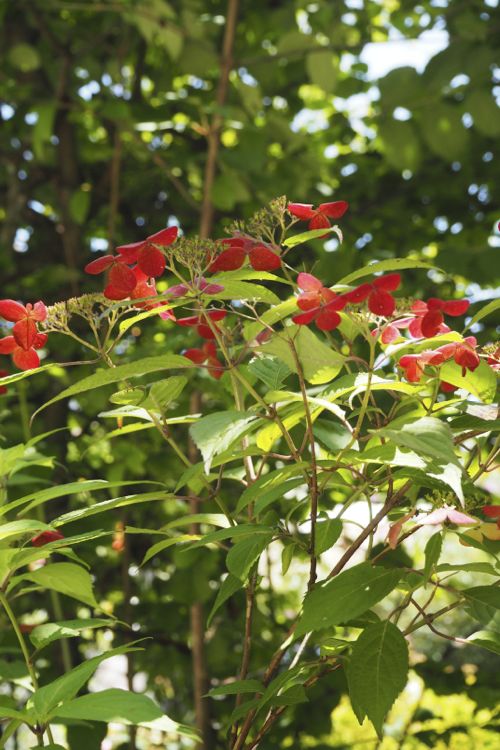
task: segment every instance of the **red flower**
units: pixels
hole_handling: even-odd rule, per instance
[[[120,256],[107,255],[96,259],[85,266],[84,271],[90,274],[95,275],[109,270],[108,283],[104,290],[104,295],[111,300],[122,300],[128,298],[136,287],[137,279],[132,269],[127,266],[125,260]]]
[[[36,547],[40,547],[52,542],[58,541],[64,539],[64,535],[58,531],[54,530],[48,530],[42,532],[31,539],[31,544]]]
[[[299,325],[307,325],[313,321],[319,329],[328,331],[333,330],[340,324],[341,319],[337,311],[342,310],[346,303],[342,296],[336,294],[331,290],[323,285],[320,280],[308,273],[299,273],[297,280],[298,285],[302,292],[297,299],[297,307],[306,312],[292,317],[293,322]]]
[[[423,337],[429,338],[450,329],[446,327],[443,330],[444,322],[444,314],[454,317],[462,315],[466,312],[470,304],[468,300],[454,300],[446,301],[436,298],[431,298],[426,302],[418,301],[413,304],[411,310],[416,314],[416,318],[410,325],[409,330],[411,335],[415,338]]]
[[[216,379],[218,379],[222,376],[224,369],[223,365],[217,358],[217,352],[215,343],[212,341],[206,341],[202,347],[189,349],[184,352],[184,356],[186,357],[195,363],[201,365],[206,362],[208,366],[208,371],[210,375]]]
[[[396,302],[389,292],[396,290],[399,287],[401,280],[400,274],[395,273],[379,277],[370,283],[364,283],[349,292],[343,294],[347,301],[353,303],[358,303],[362,302],[368,298],[368,308],[373,314],[388,317],[394,313]]]
[[[163,273],[166,264],[165,257],[158,247],[166,247],[171,245],[177,237],[178,231],[178,227],[174,226],[162,230],[148,237],[143,241],[117,247],[117,251],[122,257],[124,262],[130,264],[137,263],[140,269],[149,277],[158,277]]]
[[[179,319],[176,321],[179,325],[189,327],[196,327],[198,334],[205,339],[215,339],[215,334],[207,319],[208,317],[212,323],[214,328],[218,331],[220,330],[216,324],[219,321],[224,319],[228,312],[224,310],[212,310],[201,314]]]
[[[375,329],[371,332],[374,337],[380,334],[380,341],[384,344],[390,344],[400,337],[400,330],[407,329],[414,318],[408,318],[403,318],[393,321]]]
[[[475,337],[467,337],[461,342],[453,342],[444,345],[435,350],[433,359],[431,359],[430,364],[439,364],[453,358],[456,363],[462,367],[462,376],[465,376],[467,370],[472,372],[479,366],[480,362],[479,356],[475,350],[477,343]]]
[[[36,338],[38,332],[37,327],[37,323],[45,320],[47,316],[47,311],[43,302],[39,301],[33,305],[29,303],[25,306],[11,299],[7,299],[0,301],[0,316],[6,320],[15,323],[12,333],[19,347],[28,350],[32,347]]]
[[[40,360],[38,355],[35,350],[42,348],[45,344],[48,338],[47,334],[41,333],[37,333],[32,346],[28,349],[20,347],[13,336],[8,336],[0,339],[0,354],[11,354],[13,362],[19,369],[23,370],[36,369],[40,364]]]
[[[410,382],[419,382],[424,374],[424,368],[426,364],[429,364],[434,354],[433,350],[416,354],[405,355],[401,357],[398,363],[398,366],[405,370],[405,378]]]
[[[331,227],[330,219],[340,219],[348,209],[348,203],[345,201],[335,201],[337,202],[324,203],[320,204],[318,208],[314,209],[312,204],[289,203],[287,208],[290,214],[302,220],[308,220],[308,228],[312,230]]]
[[[4,386],[0,385],[0,395],[4,394],[8,392],[8,390],[7,386]],[[9,375],[9,372],[5,370],[0,370],[0,379]]]
[[[281,267],[281,260],[278,254],[272,251],[266,244],[251,239],[234,237],[220,241],[225,245],[229,245],[229,247],[221,252],[210,265],[208,270],[211,272],[229,271],[241,268],[247,256],[253,269],[259,271],[272,271]]]
[[[487,362],[490,367],[495,371],[500,371],[500,347],[497,347],[495,351],[488,357]]]

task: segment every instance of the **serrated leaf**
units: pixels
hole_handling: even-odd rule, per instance
[[[429,456],[442,462],[454,464],[460,466],[454,450],[453,435],[448,425],[435,417],[424,417],[403,425],[400,429],[393,429],[389,426],[376,431],[377,437],[384,437],[401,447],[406,448],[421,456]]]
[[[164,715],[162,711],[147,695],[129,692],[125,690],[112,688],[106,690],[87,694],[65,703],[54,711],[53,716],[61,718],[93,721],[114,722],[137,725],[159,719]]]
[[[52,590],[70,597],[82,602],[92,607],[97,607],[98,605],[93,592],[93,587],[91,575],[81,566],[71,563],[60,562],[62,563],[52,563],[18,577],[15,581],[27,580],[32,582],[39,586]]]
[[[163,370],[182,368],[193,368],[193,363],[188,359],[179,355],[170,354],[156,357],[148,357],[126,364],[111,368],[100,370],[94,374],[80,380],[51,399],[34,412],[34,416],[51,405],[63,399],[68,398],[111,384],[132,378]]]
[[[150,404],[156,410],[162,412],[166,410],[168,406],[178,398],[182,392],[188,381],[184,376],[172,376],[152,384],[148,398],[143,407],[147,409]]]
[[[474,633],[466,639],[471,645],[480,647],[497,654],[500,654],[500,633],[494,631],[482,630]]]
[[[408,673],[408,647],[405,639],[397,627],[387,620],[367,627],[355,642],[347,671],[349,690],[353,706],[357,707],[357,714],[366,715],[372,723],[379,737],[381,738],[384,719],[397,697],[406,685]]]
[[[442,536],[441,532],[437,532],[430,537],[425,546],[425,556],[424,575],[425,581],[428,581],[430,576],[438,561],[441,553],[442,545]]]
[[[295,637],[314,631],[334,626],[348,621],[364,612],[391,592],[397,584],[401,576],[401,571],[373,566],[366,562],[357,565],[341,573],[334,578],[319,586],[306,595],[303,606],[303,611],[295,632]]]
[[[331,548],[339,538],[342,532],[343,525],[341,519],[325,519],[327,520],[318,519],[318,522],[316,526],[315,547],[315,554],[319,555]]]
[[[113,620],[107,619],[102,619],[91,618],[87,619],[79,619],[56,622],[49,622],[35,627],[29,636],[33,645],[37,650],[41,650],[51,643],[57,640],[75,637],[79,636],[83,630],[99,628],[100,627],[113,627]]]
[[[266,386],[272,390],[278,390],[282,385],[284,381],[292,372],[288,365],[274,357],[260,357],[254,359],[249,363],[248,368],[249,372],[263,382]]]
[[[222,412],[215,412],[200,419],[190,427],[190,435],[202,454],[204,460],[205,472],[209,473],[213,457],[226,450],[242,437],[249,425],[256,419],[255,415],[244,412],[232,411],[224,411]]]
[[[497,377],[494,371],[490,368],[486,362],[481,361],[479,365],[473,372],[467,371],[465,375],[462,375],[462,368],[453,361],[449,361],[444,363],[440,368],[440,378],[444,381],[463,389],[475,396],[484,403],[488,404],[494,402],[496,396],[497,384]]]
[[[226,564],[229,572],[241,580],[246,580],[248,574],[253,565],[258,559],[271,540],[273,535],[272,530],[271,532],[249,535],[244,537],[236,542],[229,552],[226,559]]]
[[[477,586],[461,591],[461,594],[466,597],[467,600],[473,603],[481,604],[496,610],[500,610],[500,588],[488,586]]]
[[[289,343],[291,341],[294,347],[306,380],[312,384],[322,384],[333,380],[340,371],[346,359],[334,351],[322,341],[306,326],[290,326],[282,333],[273,335],[271,339],[258,349],[265,354],[275,356],[286,364],[292,372],[297,372],[297,365]]]

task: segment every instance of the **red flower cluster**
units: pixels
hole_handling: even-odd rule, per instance
[[[9,322],[13,322],[12,335],[0,339],[0,354],[11,354],[14,363],[20,370],[29,370],[39,366],[40,360],[36,350],[42,348],[48,339],[47,334],[38,332],[37,324],[45,320],[47,316],[47,311],[43,302],[39,301],[33,305],[29,303],[25,306],[11,299],[0,301],[0,317]]]
[[[217,350],[214,341],[207,341],[199,348],[192,348],[185,351],[183,355],[198,365],[206,363],[209,374],[216,379],[220,379],[224,371],[224,367],[217,357]]]
[[[37,535],[31,539],[31,544],[36,547],[40,547],[52,542],[58,541],[64,539],[64,535],[58,531],[54,530],[46,530]]]
[[[387,317],[393,314],[397,303],[390,293],[398,288],[401,282],[401,278],[400,274],[395,273],[379,277],[370,283],[363,283],[351,291],[343,294],[343,296],[349,303],[359,303],[368,299],[368,308],[373,314]]]
[[[304,312],[291,318],[295,323],[301,325],[306,325],[314,321],[318,329],[329,331],[334,329],[342,322],[338,312],[345,307],[346,301],[343,295],[337,295],[331,290],[323,285],[321,281],[309,273],[299,273],[297,280],[298,285],[302,292],[297,299],[297,305]]]
[[[417,301],[413,304],[411,310],[416,316],[409,326],[409,332],[413,338],[429,338],[441,333],[448,331],[449,329],[444,323],[444,314],[454,317],[463,315],[468,309],[470,304],[468,300],[455,300],[445,301],[438,298],[430,298],[427,302]]]
[[[108,271],[108,282],[103,294],[110,300],[137,299],[156,295],[154,279],[162,274],[165,269],[166,263],[165,257],[159,248],[171,245],[177,237],[178,229],[174,226],[160,231],[148,237],[144,241],[121,246],[117,248],[118,255],[105,255],[87,264],[84,269],[87,273],[95,275]],[[148,303],[137,303],[138,307],[148,307]]]
[[[421,352],[417,354],[405,355],[400,358],[399,365],[405,372],[406,379],[410,382],[419,382],[424,372],[425,365],[438,366],[453,358],[458,365],[462,367],[462,376],[465,376],[467,370],[473,371],[480,365],[480,359],[475,350],[477,343],[475,337],[468,337],[463,341],[446,344],[434,350],[429,350]],[[444,390],[450,390],[454,386],[444,387]]]
[[[348,208],[348,203],[345,201],[335,201],[337,202],[322,203],[315,209],[312,204],[289,203],[287,208],[290,214],[302,220],[307,220],[309,229],[313,230],[323,228],[329,228],[331,225],[330,219],[339,219],[344,215]]]
[[[244,263],[247,256],[253,269],[257,271],[272,271],[281,267],[281,260],[279,256],[265,244],[249,238],[244,238],[234,237],[232,238],[224,239],[220,242],[228,247],[221,252],[210,265],[208,270],[211,272],[229,271],[241,268]]]

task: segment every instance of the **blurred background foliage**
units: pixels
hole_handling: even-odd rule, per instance
[[[241,0],[231,60],[221,57],[227,4],[211,0],[5,0],[1,3],[0,144],[0,239],[1,297],[52,302],[99,288],[82,270],[93,254],[143,237],[176,222],[186,234],[198,233],[207,201],[214,213],[207,226],[212,236],[224,236],[224,227],[234,218],[245,218],[279,194],[300,202],[347,199],[351,208],[342,221],[345,243],[318,241],[296,256],[329,283],[370,260],[411,256],[430,260],[447,272],[404,272],[406,295],[469,296],[473,311],[497,294],[500,236],[496,228],[500,171],[495,145],[500,135],[500,11],[497,0]],[[328,684],[311,690],[310,703],[290,708],[290,717],[262,747],[437,748],[498,748],[498,736],[485,729],[498,693],[498,662],[476,649],[431,648],[431,639],[421,635],[412,693],[393,710],[389,737],[380,745],[369,728],[359,728],[343,698],[343,678],[335,673]],[[203,548],[188,554],[166,551],[138,573],[137,567],[151,541],[145,537],[128,535],[123,553],[106,543],[82,546],[82,555],[92,566],[103,607],[151,638],[145,651],[125,664],[123,679],[138,689],[149,688],[174,719],[192,721],[192,699],[189,608],[196,601],[210,608],[224,567],[221,555]],[[12,497],[35,488],[80,477],[136,480],[159,479],[173,490],[182,468],[151,429],[132,439],[108,435],[117,423],[95,417],[110,405],[101,391],[50,408],[29,427],[28,414],[83,372],[59,367],[50,379],[43,375],[19,384],[0,400],[1,446],[24,442],[30,434],[66,428],[37,446],[47,466],[28,465],[12,478]],[[222,609],[208,634],[208,674],[213,681],[239,668],[244,601],[239,593]],[[287,608],[297,603],[289,588],[270,591],[258,601],[255,664],[264,662],[285,630]],[[163,321],[149,321],[142,332],[134,328],[119,353],[134,357],[197,345],[193,336]],[[105,522],[112,533],[127,523],[152,529],[185,512],[182,505],[154,503],[110,516]],[[221,128],[213,189],[206,195],[207,137],[215,120]],[[80,359],[84,354],[73,341],[50,336],[49,359],[61,362]],[[206,412],[220,407],[221,396],[211,380],[198,373]],[[72,750],[99,748],[100,736],[82,731],[72,738]],[[26,623],[55,616],[35,594]],[[1,631],[0,664],[8,672],[13,640],[5,628]],[[61,672],[63,655],[56,644],[47,667],[47,679]],[[496,339],[494,318],[475,328],[482,343]],[[447,624],[467,636],[469,614],[459,611]],[[212,720],[219,723],[230,711],[227,700],[211,703]],[[54,504],[57,511],[95,501],[95,497],[80,496]],[[103,516],[78,524],[78,533],[103,526]],[[72,663],[82,660],[87,647],[70,642]],[[228,89],[219,97],[223,63],[230,66]],[[103,646],[102,635],[88,634],[88,648]],[[414,49],[414,65],[406,65],[401,49]],[[419,671],[434,691],[421,692]],[[191,406],[181,399],[177,414],[188,414]],[[137,747],[159,747],[139,737]],[[127,737],[122,747],[134,747],[135,737]],[[178,427],[178,439],[186,438],[185,427]],[[116,641],[128,637],[118,629]]]

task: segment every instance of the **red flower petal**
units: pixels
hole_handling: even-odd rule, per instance
[[[12,354],[17,347],[18,346],[14,336],[10,335],[0,339],[0,354]]]
[[[377,315],[385,316],[386,317],[392,315],[395,309],[396,303],[394,299],[390,294],[390,293],[382,289],[376,289],[371,292],[368,299],[368,307],[371,312]]]
[[[1,317],[10,322],[17,322],[26,317],[27,313],[25,306],[11,299],[8,299],[0,301],[0,317]]]
[[[305,311],[313,309],[319,308],[321,301],[321,295],[316,292],[306,292],[299,296],[296,301],[297,305],[300,309]]]
[[[36,536],[31,539],[31,544],[36,547],[40,547],[52,542],[64,539],[64,535],[58,531],[47,530],[42,532]]]
[[[314,308],[316,309],[292,317],[293,322],[299,325],[307,325],[312,322],[315,318],[318,312],[318,308]]]
[[[448,315],[453,316],[459,316],[464,314],[468,309],[471,303],[467,300],[451,300],[443,303],[443,311]]]
[[[229,249],[222,251],[220,255],[212,262],[209,268],[209,272],[224,271],[237,270],[243,265],[246,255],[244,249],[240,247],[230,247]]]
[[[142,241],[140,242],[132,243],[125,245],[117,247],[116,250],[121,256],[121,261],[129,264],[136,263],[137,261],[139,251],[146,245],[146,241]]]
[[[373,281],[373,285],[378,289],[381,289],[389,292],[394,291],[400,286],[401,280],[401,275],[397,273],[389,274],[377,278]]]
[[[151,245],[148,244],[138,252],[138,264],[140,269],[149,277],[157,277],[161,275],[165,269],[166,263],[166,259],[162,252]]]
[[[388,324],[383,330],[381,336],[381,343],[387,344],[391,343],[397,339],[400,335],[399,329],[393,324]]]
[[[220,321],[224,319],[227,315],[227,311],[222,309],[219,309],[215,310],[211,310],[207,313],[210,320],[215,321]]]
[[[208,358],[209,357],[215,358],[217,354],[217,350],[216,345],[213,341],[207,341],[203,346],[202,348]]]
[[[318,291],[323,290],[323,285],[321,281],[312,275],[307,273],[302,272],[298,274],[297,281],[299,288],[307,292]]]
[[[427,301],[427,309],[430,310],[441,310],[444,308],[444,304],[445,304],[441,299],[437,298],[429,298]]]
[[[421,321],[421,331],[423,336],[427,338],[435,336],[439,331],[440,326],[443,322],[444,318],[440,310],[436,309],[430,309],[424,316]]]
[[[445,381],[441,381],[440,384],[440,390],[445,393],[453,392],[457,390],[457,386],[455,386]]]
[[[495,519],[500,518],[500,505],[487,505],[482,507],[482,512],[487,516]]]
[[[121,288],[116,287],[109,283],[105,288],[103,292],[104,296],[108,299],[114,301],[123,300],[130,296],[130,292]]]
[[[472,372],[479,366],[480,362],[479,357],[475,351],[467,346],[461,345],[459,344],[456,348],[454,359],[457,364],[462,367],[462,375],[465,374],[464,370],[468,370]]]
[[[109,285],[124,292],[130,293],[135,288],[137,281],[134,272],[127,266],[121,263],[115,263],[112,267],[109,273]]]
[[[369,296],[372,291],[372,287],[369,283],[364,283],[352,290],[341,295],[349,302],[354,303],[359,303],[365,300]]]
[[[19,369],[23,370],[36,369],[40,364],[40,360],[35,350],[31,348],[27,350],[17,346],[13,353],[12,358],[14,363]]]
[[[250,263],[254,270],[261,271],[270,271],[278,269],[281,267],[281,260],[279,256],[264,246],[256,246],[249,253]]]
[[[12,333],[18,345],[26,350],[30,349],[33,345],[37,334],[36,322],[30,318],[24,318],[14,325]]]
[[[176,321],[179,325],[188,327],[195,326],[199,324],[200,320],[199,316],[190,316],[183,318],[179,319]]]
[[[214,357],[210,357],[208,360],[208,371],[211,376],[217,380],[221,378],[224,372],[224,368],[222,364],[218,359]]]
[[[33,309],[31,313],[31,317],[35,320],[39,322],[44,321],[47,316],[47,309],[45,305],[42,301],[38,301],[33,305]]]
[[[48,339],[48,335],[44,333],[41,333],[37,332],[35,338],[33,345],[33,348],[38,349],[42,348],[46,343]]]
[[[204,363],[207,357],[206,353],[200,349],[192,348],[194,349],[187,349],[182,355],[189,359],[196,364],[200,365]]]
[[[304,220],[309,219],[314,215],[313,206],[312,204],[293,203],[289,203],[287,207],[288,211],[293,215],[300,219]]]
[[[333,202],[320,204],[319,209],[322,213],[331,218],[336,219],[340,218],[344,215],[348,208],[348,203],[345,201],[337,201]]]
[[[329,331],[334,329],[341,323],[341,319],[338,313],[330,308],[325,307],[318,313],[315,319],[315,323],[317,327],[321,330]]]
[[[422,319],[418,317],[413,319],[409,325],[408,329],[411,337],[415,338],[419,338],[423,337],[421,326]]]
[[[312,230],[326,228],[331,227],[330,222],[327,216],[318,211],[314,215],[309,222],[308,227]],[[323,236],[328,236],[327,234]]]
[[[98,258],[92,261],[85,266],[84,271],[89,274],[96,275],[101,273],[109,269],[115,262],[115,257],[111,255],[106,255]]]
[[[158,245],[164,247],[171,245],[177,237],[178,233],[178,226],[173,226],[162,230],[152,235],[147,238],[147,242]]]
[[[197,326],[197,331],[200,336],[205,339],[215,339],[215,334],[212,330],[209,325],[208,325],[202,323]]]

